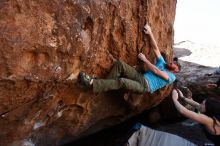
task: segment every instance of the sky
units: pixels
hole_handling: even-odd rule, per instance
[[[175,21],[174,25],[175,33],[174,37],[175,43],[186,40],[194,41],[193,42],[207,45],[211,45],[220,46],[220,0],[177,0],[177,5]]]

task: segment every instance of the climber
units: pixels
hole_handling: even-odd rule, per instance
[[[179,66],[177,61],[166,63],[160,52],[150,27],[147,23],[144,27],[144,33],[148,35],[150,39],[151,45],[155,54],[156,58],[156,63],[154,64],[150,63],[150,62],[145,56],[142,52],[138,54],[138,58],[144,62],[150,70],[143,74],[138,73],[135,69],[122,61],[117,61],[113,66],[107,78],[108,79],[96,79],[90,76],[83,72],[80,73],[79,78],[80,76],[80,81],[86,85],[88,87],[94,88],[93,89],[94,93],[112,90],[116,90],[121,88],[126,89],[133,92],[142,94],[148,92],[152,93],[157,90],[165,86],[174,82],[176,78],[174,74],[180,70],[180,66]]]
[[[208,98],[202,101],[202,103],[200,104],[191,99],[185,98],[180,90],[176,89],[178,90],[173,90],[172,94],[172,98],[175,106],[178,111],[179,112],[186,117],[195,121],[205,126],[207,136],[217,145],[220,145],[220,102],[214,99],[210,98]],[[184,101],[193,106],[201,113],[196,113],[187,109],[179,103],[178,98],[178,97],[182,98]],[[178,93],[179,91],[179,95]]]

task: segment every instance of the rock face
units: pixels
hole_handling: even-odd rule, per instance
[[[94,132],[106,127],[116,124],[128,118],[133,115],[157,105],[163,100],[170,91],[170,87],[165,88],[152,95],[149,95],[149,98],[137,97],[134,110],[129,110],[126,105],[134,98],[129,98],[127,103],[123,98],[123,95],[117,92],[113,92],[98,94],[94,94],[90,91],[78,86],[77,77],[80,70],[85,71],[100,78],[105,78],[115,59],[120,59],[131,65],[138,65],[137,54],[143,52],[153,61],[153,55],[149,51],[149,41],[143,33],[143,26],[147,22],[151,25],[159,46],[168,59],[171,57],[173,40],[173,25],[175,13],[176,0],[167,0],[163,1],[159,0],[137,0],[133,1],[119,0],[42,0],[35,1],[19,0],[1,0],[0,3],[0,113],[0,145],[23,145],[32,143],[38,145],[60,145],[64,143]]]

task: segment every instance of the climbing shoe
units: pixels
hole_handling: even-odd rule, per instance
[[[92,79],[94,78],[88,75],[84,72],[80,72],[79,74],[79,78],[82,83],[87,87],[91,87],[91,83],[90,85]]]

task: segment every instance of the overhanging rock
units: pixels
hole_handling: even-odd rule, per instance
[[[150,96],[150,98],[141,98],[141,101],[135,105],[137,110],[129,111],[122,96],[114,92],[99,94],[97,95],[88,90],[79,87],[76,81],[79,71],[82,70],[88,73],[102,78],[106,76],[115,59],[120,59],[131,65],[138,64],[137,56],[141,51],[147,55],[149,51],[149,41],[143,33],[143,26],[147,22],[151,25],[159,46],[168,59],[171,57],[173,40],[173,25],[175,14],[176,0],[132,0],[62,0],[40,0],[36,1],[16,0],[3,0],[0,3],[0,93],[0,136],[1,138],[0,145],[14,144],[15,145],[21,145],[25,143],[34,143],[37,145],[58,145],[69,140],[72,140],[120,122],[135,114],[152,107],[158,104],[171,90],[166,88]],[[153,56],[151,52],[148,56],[153,61]]]

